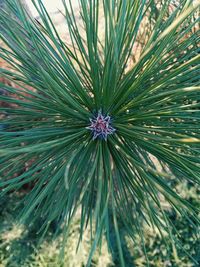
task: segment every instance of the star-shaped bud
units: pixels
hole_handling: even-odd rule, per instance
[[[113,134],[116,130],[111,125],[111,120],[110,116],[106,115],[105,117],[102,113],[100,109],[97,116],[91,119],[90,120],[91,123],[90,126],[86,127],[88,129],[92,131],[93,139],[94,141],[97,137],[98,138],[102,139],[107,140],[107,136],[110,134]]]

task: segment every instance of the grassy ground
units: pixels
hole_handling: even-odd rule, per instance
[[[76,252],[76,246],[78,238],[79,226],[79,219],[77,215],[70,229],[68,241],[65,247],[64,260],[63,265],[60,260],[60,247],[62,244],[61,234],[51,240],[57,225],[52,225],[51,229],[43,242],[39,244],[40,234],[37,234],[41,222],[31,227],[21,226],[17,226],[16,219],[20,208],[16,208],[21,201],[23,194],[12,193],[6,196],[0,205],[0,267],[58,267],[62,266],[67,267],[81,267],[85,266],[90,246],[89,237],[89,232],[86,231],[83,241],[79,248],[78,252]],[[147,254],[149,261],[151,267],[169,267],[167,266],[181,267],[200,266],[200,240],[197,232],[197,238],[195,229],[185,220],[180,218],[171,212],[169,214],[173,220],[181,236],[181,240],[184,248],[176,248],[172,245],[167,248],[157,232],[145,227],[145,239]],[[123,227],[121,227],[121,238],[123,242],[125,259],[127,266],[132,267],[136,266],[141,267],[146,266],[147,262],[141,246],[132,244],[129,239],[125,236]],[[113,251],[112,255],[108,253],[106,242],[103,242],[102,250],[97,252],[94,256],[92,266],[103,267],[120,266],[115,242],[113,234]],[[178,191],[182,192],[189,201],[195,205],[198,205],[200,198],[200,192],[198,188],[184,184],[176,185]],[[198,262],[194,263],[184,251],[184,249]],[[136,241],[139,241],[139,237],[136,236]]]

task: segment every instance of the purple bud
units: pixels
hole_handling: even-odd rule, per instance
[[[88,129],[92,131],[93,139],[94,141],[97,137],[98,138],[102,139],[107,140],[107,137],[109,134],[113,134],[116,130],[111,125],[111,120],[110,116],[106,115],[105,117],[102,113],[100,109],[97,116],[91,119],[90,120],[91,125],[85,128]]]

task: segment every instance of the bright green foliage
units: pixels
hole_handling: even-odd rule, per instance
[[[0,97],[2,101],[16,106],[0,108],[5,115],[0,137],[1,171],[1,195],[12,190],[18,190],[22,185],[32,182],[34,186],[30,193],[26,195],[24,208],[20,217],[22,222],[29,219],[32,223],[42,216],[44,223],[41,230],[47,230],[50,223],[56,219],[59,227],[64,223],[68,226],[77,209],[81,206],[80,223],[80,242],[85,228],[90,227],[93,244],[88,260],[89,267],[94,252],[104,233],[110,245],[110,229],[114,227],[121,265],[125,267],[119,231],[121,223],[125,226],[129,235],[134,239],[134,232],[139,234],[143,243],[142,221],[159,229],[162,236],[163,229],[168,232],[173,244],[178,242],[171,233],[175,230],[167,212],[170,207],[163,206],[161,200],[165,199],[174,211],[178,213],[194,225],[199,224],[196,209],[173,189],[173,182],[178,179],[200,184],[200,132],[199,128],[200,112],[200,92],[199,19],[194,15],[199,6],[191,1],[183,1],[169,10],[172,1],[165,0],[163,4],[156,6],[152,0],[80,0],[80,15],[82,23],[78,25],[71,1],[63,1],[70,40],[69,46],[62,41],[41,0],[33,1],[41,17],[40,23],[30,18],[18,1],[8,0],[6,9],[0,11],[0,23],[1,37],[8,47],[0,49],[0,56],[11,65],[15,72],[1,69],[3,75],[21,86],[16,88],[0,84],[9,94]],[[91,133],[86,127],[90,124],[89,119],[100,110],[111,117],[115,133],[109,136],[107,141],[98,139],[93,140]],[[149,24],[149,28],[146,32],[148,39],[144,42],[139,60],[126,70],[128,61],[132,53],[137,53],[134,48],[142,27]],[[98,22],[103,15],[103,35]],[[29,167],[24,171],[25,162],[30,162]],[[67,233],[67,226],[63,229]]]

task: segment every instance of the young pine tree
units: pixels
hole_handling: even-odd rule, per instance
[[[151,0],[79,0],[79,10],[75,12],[71,0],[63,2],[65,13],[67,42],[62,40],[41,0],[31,0],[39,14],[39,21],[32,18],[18,0],[6,0],[6,7],[0,9],[0,35],[4,44],[0,49],[0,57],[9,63],[10,69],[1,69],[1,75],[15,83],[14,87],[1,83],[1,87],[6,94],[0,94],[0,100],[7,104],[1,108],[0,149],[0,178],[1,197],[9,191],[18,190],[24,185],[32,182],[33,188],[25,195],[24,206],[20,218],[22,222],[29,221],[33,223],[40,217],[43,221],[42,230],[47,230],[53,220],[65,233],[77,209],[81,209],[80,222],[80,241],[86,226],[90,227],[92,244],[87,266],[89,266],[94,252],[104,234],[110,246],[110,228],[114,229],[122,267],[125,265],[118,226],[123,224],[129,236],[134,240],[134,233],[139,234],[143,243],[143,222],[161,231],[166,230],[169,234],[173,243],[178,244],[172,234],[173,223],[168,214],[168,209],[162,203],[166,201],[173,211],[184,217],[195,226],[199,224],[198,211],[173,188],[174,181],[186,181],[192,184],[200,184],[200,92],[199,19],[196,15],[199,9],[199,4],[191,0],[183,0],[174,4],[169,0],[155,2]],[[28,162],[30,167],[25,170],[24,165]],[[132,57],[136,59],[130,64]]]

